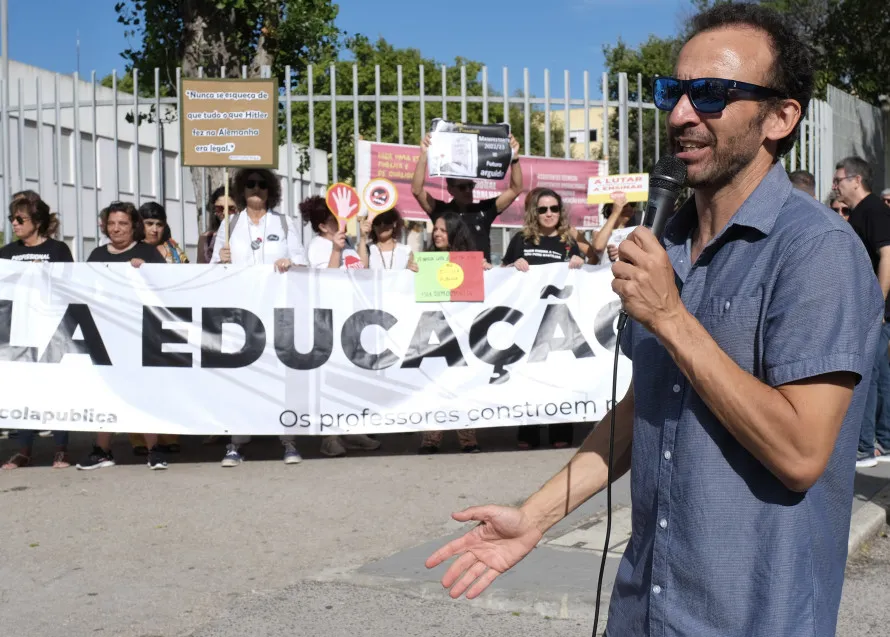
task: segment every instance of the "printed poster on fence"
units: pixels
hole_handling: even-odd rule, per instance
[[[437,118],[432,121],[431,132],[431,142],[428,152],[428,168],[430,177],[444,177],[470,179],[485,179],[500,180],[506,176],[512,157],[512,150],[509,143],[510,127],[506,124],[485,125],[481,124],[456,123]]]
[[[494,227],[519,227],[523,225],[526,193],[537,187],[551,188],[560,194],[567,209],[570,222],[575,228],[588,229],[599,227],[602,221],[599,216],[599,205],[587,202],[588,181],[590,177],[607,174],[607,162],[521,156],[520,164],[523,172],[524,193],[494,220]],[[419,146],[413,146],[359,141],[357,184],[360,193],[374,177],[388,179],[394,184],[398,193],[398,209],[405,219],[429,220],[411,193],[411,181],[420,152]],[[480,179],[475,182],[474,201],[496,197],[509,187],[509,171],[503,180]],[[427,191],[435,198],[444,201],[449,200],[445,179],[427,177],[425,184]]]
[[[613,203],[613,195],[617,192],[623,192],[628,202],[646,202],[648,198],[649,177],[648,173],[638,173],[636,174],[593,176],[589,177],[587,203],[592,204],[598,204]]]
[[[181,79],[180,108],[181,136],[183,152],[182,161],[184,166],[228,167],[249,166],[268,168],[278,168],[278,88],[277,79]]]
[[[611,270],[592,266],[570,271],[566,263],[537,266],[524,273],[508,267],[485,271],[485,301],[478,303],[415,303],[415,272],[399,271],[300,269],[279,275],[271,266],[186,266],[73,263],[40,264],[0,261],[0,371],[4,390],[0,398],[0,428],[194,434],[312,435],[350,433],[383,433],[562,422],[596,422],[606,414],[611,396],[612,362],[619,298],[611,291]],[[621,358],[618,395],[623,396],[630,381],[630,361]]]

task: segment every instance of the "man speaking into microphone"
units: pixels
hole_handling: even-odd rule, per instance
[[[613,479],[631,470],[632,534],[615,579],[606,634],[610,636],[709,637],[827,637],[835,635],[846,558],[858,435],[884,303],[862,243],[840,216],[827,214],[814,199],[793,188],[779,159],[792,148],[813,91],[813,67],[803,44],[778,14],[757,4],[720,4],[694,18],[692,33],[680,52],[674,77],[654,79],[655,105],[667,115],[672,151],[685,165],[694,196],[669,220],[661,243],[647,228],[638,228],[620,247],[612,284],[630,318],[620,346],[634,363],[632,387],[616,407]],[[428,558],[428,568],[459,555],[441,580],[454,597],[479,595],[494,579],[530,553],[546,531],[606,485],[609,448],[609,414],[565,467],[519,508],[481,505],[452,515],[457,520],[481,523]]]

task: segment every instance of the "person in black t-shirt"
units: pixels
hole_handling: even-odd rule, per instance
[[[495,218],[511,205],[521,193],[523,188],[523,179],[522,170],[519,164],[519,144],[511,134],[510,140],[513,156],[510,172],[510,187],[495,198],[474,202],[473,191],[476,183],[470,179],[446,178],[447,189],[452,199],[446,202],[435,199],[425,189],[428,160],[427,154],[431,141],[431,135],[427,134],[421,143],[421,154],[415,170],[412,182],[412,193],[419,204],[433,222],[447,212],[455,212],[460,215],[472,233],[476,250],[483,251],[486,261],[491,262],[490,230]]]
[[[167,263],[156,247],[141,242],[145,235],[143,222],[134,204],[123,202],[113,202],[103,212],[106,217],[105,231],[110,240],[109,244],[95,248],[88,258],[88,262],[128,262],[137,269],[145,263]],[[115,462],[111,450],[111,440],[114,432],[101,432],[96,434],[96,441],[90,456],[76,466],[80,470],[90,470],[113,466]],[[158,447],[158,434],[145,433],[144,437],[146,444],[149,448],[148,465],[151,470],[166,469],[167,463],[162,452]]]
[[[836,195],[836,201],[850,207],[849,223],[862,241],[869,255],[885,299],[885,314],[877,346],[861,429],[857,460],[857,468],[875,467],[878,462],[890,462],[890,358],[887,353],[890,342],[890,302],[887,295],[890,290],[890,210],[871,190],[871,170],[869,164],[859,157],[847,157],[837,164],[832,187]]]
[[[35,191],[23,191],[15,194],[9,208],[9,219],[17,239],[0,249],[0,259],[35,263],[56,262],[73,262],[71,252],[66,243],[50,238],[58,224],[57,216],[51,213],[48,206]],[[20,430],[18,436],[18,451],[2,465],[2,470],[12,470],[31,465],[33,444],[37,431],[30,429]],[[69,467],[67,448],[69,436],[68,431],[51,431],[56,447],[52,467],[59,469]]]
[[[95,248],[88,257],[87,262],[129,262],[138,269],[143,263],[166,263],[164,258],[155,247],[142,242],[145,236],[143,222],[134,205],[126,202],[114,202],[103,212],[106,217],[106,223],[105,232],[110,240],[109,244]]]
[[[52,226],[58,224],[55,220],[56,215],[50,213],[49,206],[34,193],[35,197],[22,196],[14,199],[9,208],[9,219],[17,239],[0,249],[0,259],[31,262],[73,262],[71,251],[64,242],[50,238]]]
[[[525,206],[525,222],[522,230],[513,237],[504,255],[502,267],[515,267],[518,271],[527,272],[530,266],[566,262],[571,270],[583,267],[584,261],[577,243],[570,237],[570,225],[560,195],[551,189],[537,188],[528,193]],[[547,426],[550,444],[557,448],[563,448],[571,445],[573,440],[573,423],[558,423]],[[537,424],[518,427],[517,438],[519,447],[523,449],[540,446],[540,428]]]

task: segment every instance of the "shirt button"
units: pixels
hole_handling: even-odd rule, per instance
[[[664,452],[664,457],[666,460],[670,460],[672,456],[672,455],[671,451],[668,450]]]
[[[667,523],[668,524],[666,519],[661,519],[659,523],[659,526],[663,529],[665,529],[667,527]]]
[[[681,389],[680,385],[679,384],[675,384],[673,387],[673,392],[675,393],[679,393]]]
[[[658,595],[660,594],[662,590],[660,586],[658,585],[654,585],[652,588],[652,592],[656,595]]]

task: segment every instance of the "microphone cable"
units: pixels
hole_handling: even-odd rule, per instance
[[[592,637],[597,637],[597,633],[600,611],[602,587],[610,540],[612,520],[612,485],[614,444],[617,404],[617,382],[620,347],[622,335],[626,327],[628,315],[622,310],[619,314],[616,341],[614,352],[611,398],[612,406],[610,414],[610,429],[607,468],[607,485],[606,490],[607,510],[606,533],[598,579],[595,603],[595,611]]]

